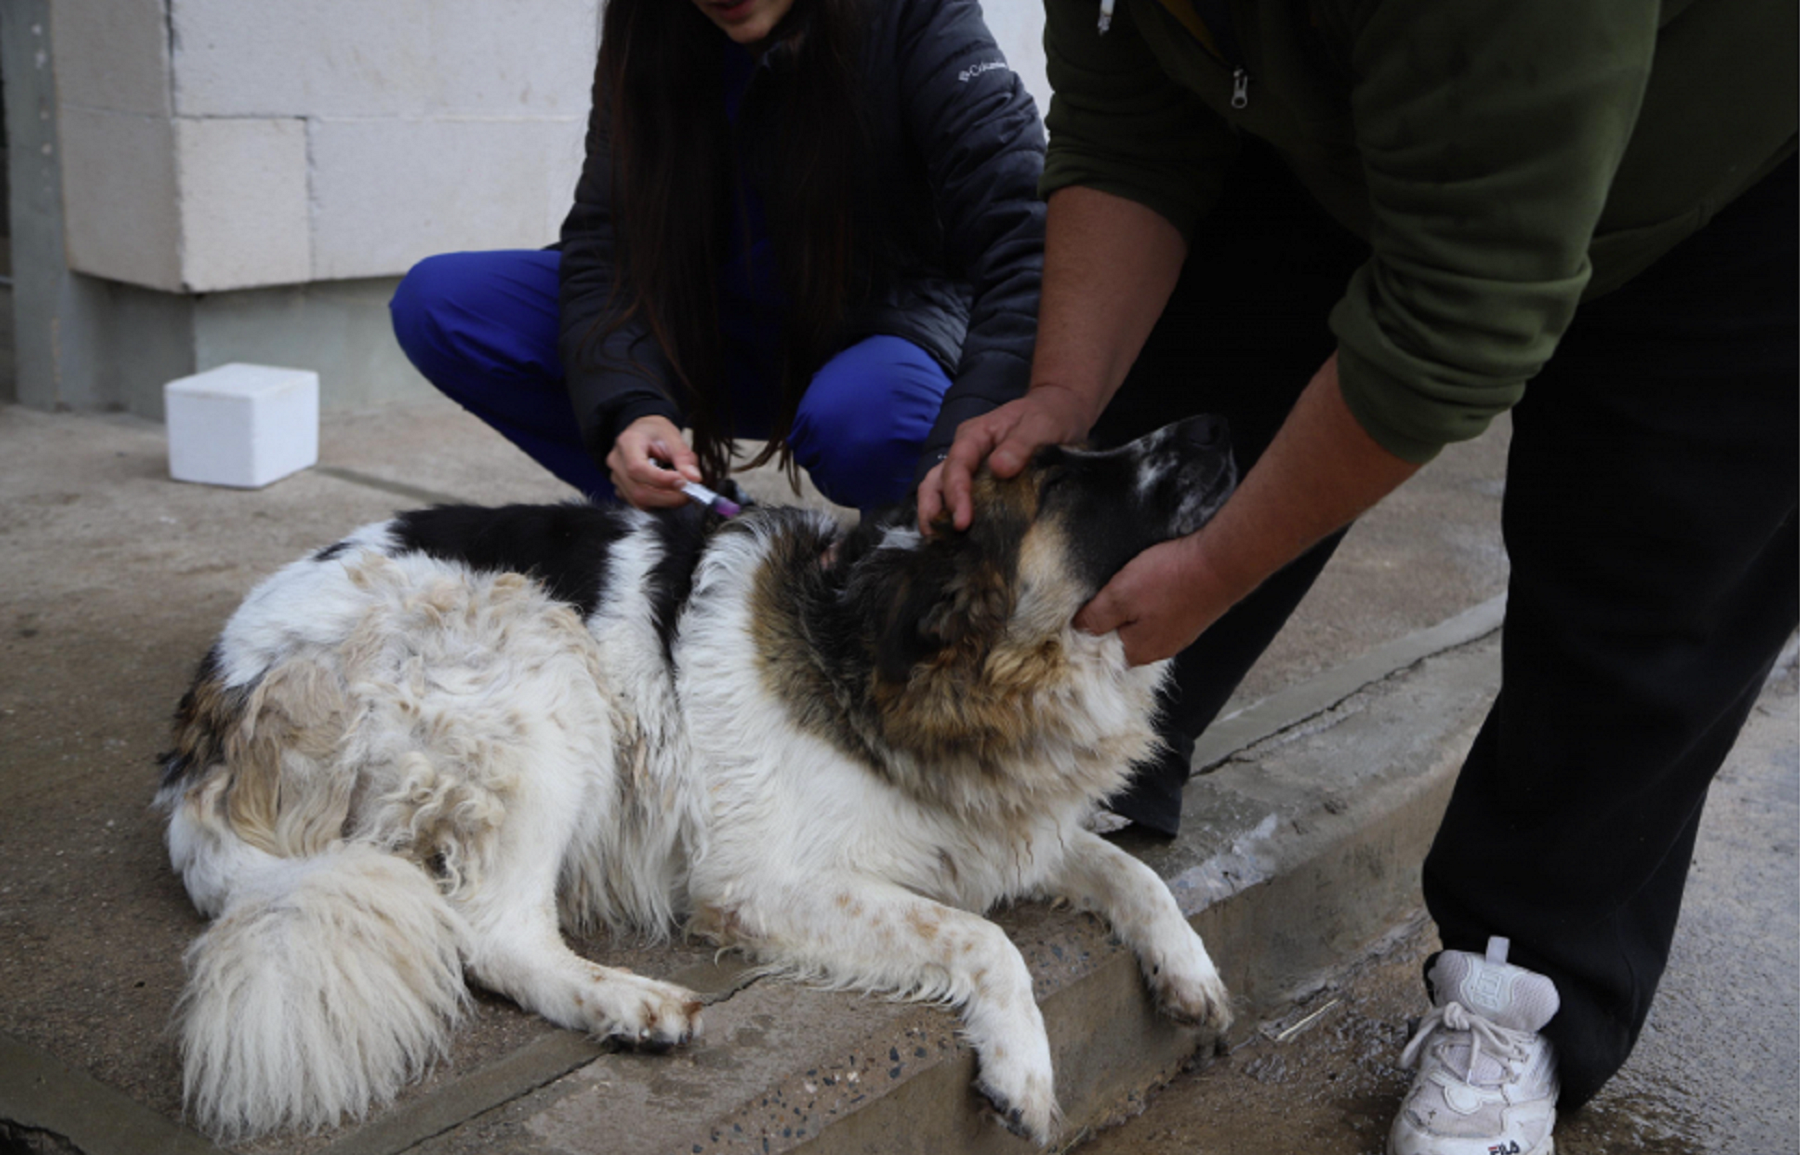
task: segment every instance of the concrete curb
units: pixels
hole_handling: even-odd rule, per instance
[[[182,1127],[79,1070],[34,1047],[0,1035],[0,1150],[28,1152],[60,1152],[72,1149],[92,1155],[207,1155],[220,1150],[197,1133]]]

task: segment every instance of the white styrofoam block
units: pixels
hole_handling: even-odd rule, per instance
[[[258,488],[315,464],[318,456],[318,376],[314,371],[233,363],[166,383],[164,393],[171,476],[177,480],[243,488]]]

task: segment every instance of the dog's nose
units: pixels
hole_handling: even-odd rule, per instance
[[[1191,444],[1203,450],[1215,450],[1225,448],[1229,443],[1229,427],[1225,419],[1211,415],[1198,415],[1182,422],[1181,434]]]

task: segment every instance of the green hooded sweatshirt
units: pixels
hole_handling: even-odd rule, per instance
[[[1331,316],[1345,401],[1371,436],[1400,458],[1423,463],[1449,442],[1474,437],[1521,396],[1568,326],[1580,301],[1616,288],[1692,232],[1796,149],[1796,0],[1312,0],[1046,0],[1050,146],[1041,191],[1088,186],[1151,206],[1189,236],[1200,228],[1229,171],[1239,132],[1267,140],[1329,213],[1372,245]]]

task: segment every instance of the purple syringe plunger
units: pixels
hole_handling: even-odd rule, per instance
[[[696,482],[684,481],[682,487],[683,492],[692,499],[708,507],[721,516],[727,518],[737,516],[741,511],[741,507],[737,504]]]

